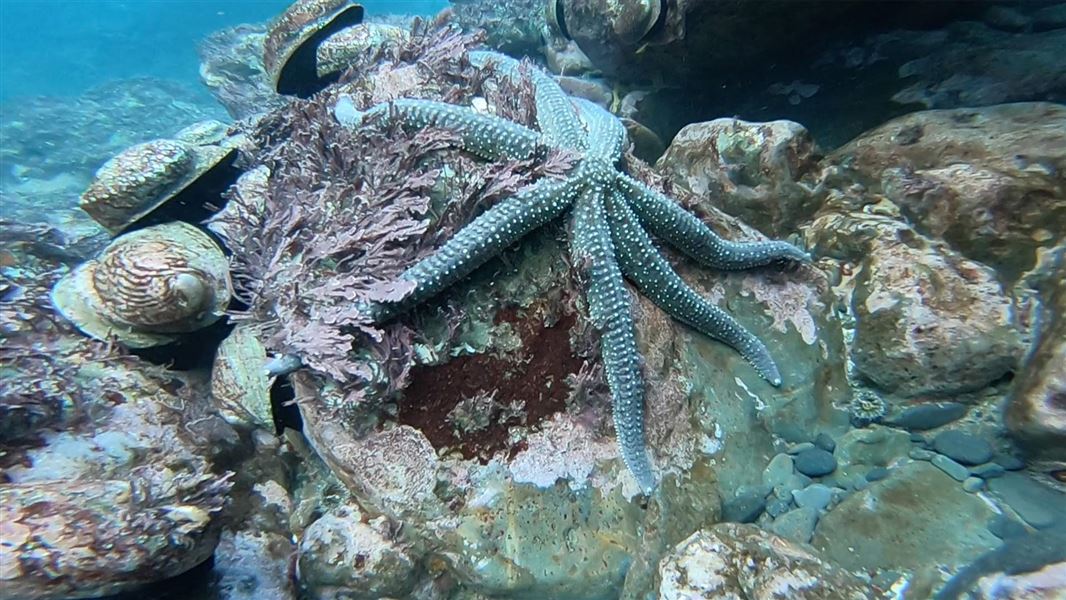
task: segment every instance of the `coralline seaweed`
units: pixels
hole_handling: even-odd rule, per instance
[[[344,387],[346,403],[363,401],[368,384],[386,396],[405,386],[413,359],[413,330],[399,322],[376,327],[358,306],[401,299],[413,286],[397,278],[404,269],[425,256],[476,215],[540,176],[565,172],[571,164],[561,152],[535,159],[483,163],[455,149],[455,132],[435,127],[409,134],[395,124],[370,124],[354,130],[340,125],[332,113],[341,94],[361,108],[401,94],[467,104],[480,94],[509,118],[530,121],[534,112],[531,89],[508,82],[486,86],[483,74],[469,65],[465,53],[480,40],[435,22],[416,22],[408,39],[388,43],[347,70],[336,85],[307,100],[296,100],[260,119],[251,135],[256,152],[244,160],[253,168],[231,192],[228,208],[211,225],[233,251],[235,296],[247,306],[233,314],[234,320],[255,322],[269,351],[299,355],[305,364]]]

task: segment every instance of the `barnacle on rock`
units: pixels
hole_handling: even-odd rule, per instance
[[[201,184],[218,191],[229,185],[234,177],[230,167],[236,157],[236,138],[217,139],[217,121],[187,127],[182,133],[189,140],[211,140],[210,145],[175,139],[157,139],[130,147],[108,161],[96,173],[94,179],[81,196],[80,207],[112,234],[118,234],[135,226],[167,221],[174,217],[183,217],[190,221],[198,221],[207,216],[196,211],[189,197],[211,194]],[[173,214],[165,208],[177,208]],[[185,216],[181,211],[194,211]]]
[[[318,73],[318,49],[324,40],[343,29],[362,22],[364,13],[363,7],[348,0],[297,0],[271,25],[265,41],[263,61],[274,88],[278,93],[307,97],[320,90],[331,82],[328,78],[322,79]]]
[[[60,313],[92,338],[105,339],[112,335],[129,347],[140,348],[164,344],[174,340],[173,334],[195,331],[219,319],[229,302],[232,293],[227,260],[220,247],[206,234],[190,224],[178,222],[142,229],[117,238],[94,259],[86,262],[61,279],[52,290],[52,301]]]
[[[883,398],[879,395],[872,391],[863,389],[855,392],[853,398],[848,407],[852,422],[855,426],[862,427],[879,421],[883,418],[887,411],[887,406]]]

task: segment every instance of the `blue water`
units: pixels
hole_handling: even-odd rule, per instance
[[[290,4],[290,0],[145,0],[125,1],[103,0],[0,0],[0,100],[21,96],[66,96],[79,94],[88,88],[109,80],[142,76],[172,79],[191,84],[198,80],[197,43],[210,33],[236,24],[263,22],[277,15]],[[444,0],[390,1],[363,2],[368,13],[433,14],[446,5]]]

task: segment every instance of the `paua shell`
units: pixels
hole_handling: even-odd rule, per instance
[[[317,73],[317,50],[324,40],[345,28],[361,23],[364,13],[362,6],[347,0],[296,0],[271,26],[265,39],[263,61],[274,88],[278,93],[307,97],[323,88],[330,82],[322,80]]]
[[[663,10],[666,3],[661,0],[638,0],[634,1],[602,0],[578,3],[573,0],[546,0],[544,12],[548,27],[552,34],[567,40],[574,39],[572,34],[576,32],[580,36],[581,30],[595,31],[596,36],[585,37],[599,37],[626,45],[635,45],[641,42],[647,42],[652,37],[652,31],[662,25],[661,19],[665,17]],[[576,16],[575,21],[568,24],[568,17]]]
[[[130,147],[108,161],[96,173],[94,179],[81,196],[80,207],[112,234],[116,235],[144,221],[149,215],[160,213],[166,204],[187,204],[184,192],[194,185],[212,179],[221,179],[215,191],[221,191],[236,178],[231,166],[237,154],[238,138],[222,138],[219,143],[198,144],[176,139],[157,139]],[[217,137],[217,127],[211,124],[197,124],[183,131],[187,138],[195,140]],[[198,221],[208,215],[192,214],[187,220]]]
[[[221,317],[232,295],[228,261],[222,250],[211,237],[194,226],[180,221],[138,230],[117,238],[95,258],[81,265],[58,281],[52,292],[52,301],[61,314],[90,336],[101,340],[113,336],[128,347],[141,348],[165,344],[175,340],[175,334],[191,332],[209,325]]]
[[[174,139],[197,146],[218,145],[229,145],[229,126],[221,121],[209,119],[191,124],[173,135]]]
[[[226,339],[219,345],[211,372],[211,399],[223,418],[232,425],[259,427],[274,432],[274,427],[270,396],[270,391],[274,378],[269,376],[266,369],[267,359],[266,350],[250,327],[241,326],[234,329]]]
[[[547,0],[545,3],[544,17],[550,31],[554,36],[568,40],[572,39],[568,30],[565,15],[565,8],[562,0]]]
[[[343,30],[324,40],[318,47],[316,69],[319,78],[325,78],[343,71],[350,66],[356,57],[363,56],[388,43],[403,42],[410,36],[405,29],[392,25],[380,23],[362,23]]]

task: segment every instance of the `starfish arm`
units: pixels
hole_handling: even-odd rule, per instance
[[[716,234],[700,220],[670,199],[630,176],[622,174],[618,179],[618,185],[641,222],[658,236],[694,259],[710,267],[725,270],[743,270],[783,261],[809,262],[810,258],[807,253],[789,243],[781,241],[733,242],[722,238]]]
[[[603,204],[603,188],[597,185],[589,185],[582,191],[574,210],[571,250],[573,263],[586,272],[587,284],[586,294],[591,322],[601,333],[601,349],[607,381],[613,397],[613,417],[621,455],[628,468],[644,492],[652,491],[656,484],[646,450],[643,416],[644,390],[640,356],[635,339],[635,327],[628,294],[616,259]]]
[[[537,115],[537,123],[542,133],[551,145],[572,150],[585,150],[587,139],[575,110],[568,97],[551,76],[531,64],[527,74],[532,79]],[[522,75],[521,62],[504,54],[490,51],[472,51],[467,54],[471,64],[481,70],[492,64],[502,73],[514,80],[520,79]]]
[[[453,285],[490,259],[518,241],[528,233],[557,217],[572,204],[577,185],[573,181],[551,178],[543,178],[521,190],[515,195],[501,201],[466,225],[437,250],[405,271],[399,278],[415,283],[415,289],[399,303],[377,305],[367,310],[374,320],[381,322],[428,299]]]
[[[404,98],[375,105],[351,119],[348,124],[360,124],[368,119],[380,116],[397,119],[404,128],[412,130],[433,126],[454,130],[460,135],[460,148],[492,161],[501,158],[527,158],[533,156],[541,144],[541,135],[531,129],[497,116],[480,113],[469,107],[427,100]]]
[[[627,138],[627,131],[621,121],[614,115],[597,104],[582,98],[574,98],[574,103],[577,107],[579,116],[584,124],[587,132],[589,146],[586,155],[590,158],[604,160],[613,166],[620,160],[624,151]]]
[[[637,218],[620,193],[616,191],[608,199],[608,219],[620,266],[624,274],[648,297],[673,318],[689,325],[708,336],[723,342],[735,349],[752,365],[759,375],[775,386],[781,385],[780,373],[771,355],[763,343],[728,314],[702,297],[681,279],[654,246],[651,240],[640,226]]]

